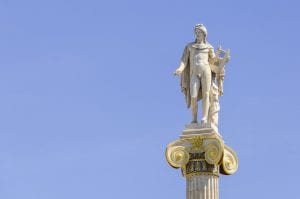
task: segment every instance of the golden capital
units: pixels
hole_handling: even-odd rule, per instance
[[[220,171],[223,174],[228,175],[232,174],[237,171],[238,165],[238,160],[236,155],[234,151],[229,147],[225,145],[223,140],[219,134],[213,132],[211,133],[193,134],[187,135],[183,135],[178,139],[172,142],[167,146],[165,154],[167,161],[171,167],[176,168],[182,168],[182,174],[186,177],[197,175],[219,175]]]

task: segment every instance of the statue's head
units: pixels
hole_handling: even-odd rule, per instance
[[[204,43],[206,43],[207,30],[205,26],[202,24],[196,24],[194,29],[195,35],[198,41],[199,40],[203,40]]]

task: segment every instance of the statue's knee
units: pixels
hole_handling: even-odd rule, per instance
[[[191,97],[191,101],[192,103],[196,103],[197,101],[197,97]]]
[[[209,92],[204,92],[203,94],[203,98],[209,98]]]

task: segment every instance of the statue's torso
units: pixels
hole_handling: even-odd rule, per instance
[[[210,70],[209,62],[209,58],[210,46],[206,44],[193,44],[189,46],[189,50],[190,56],[189,55],[190,69],[191,75],[200,75],[200,77],[203,72],[207,72],[207,70]]]

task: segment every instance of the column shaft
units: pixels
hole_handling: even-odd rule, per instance
[[[199,175],[195,176],[187,177],[186,182],[186,189],[187,199],[219,199],[218,183],[218,176],[212,175]]]

